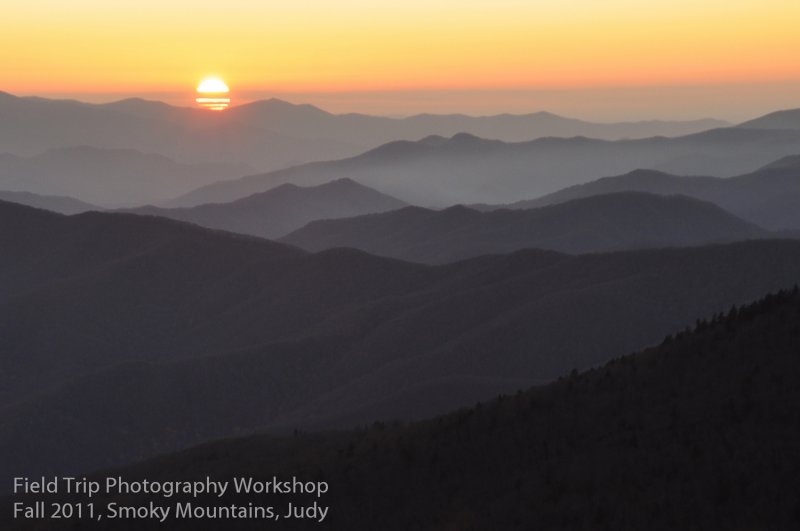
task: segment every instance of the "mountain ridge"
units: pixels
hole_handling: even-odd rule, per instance
[[[313,137],[296,138],[250,124],[238,123],[229,116],[196,108],[178,107],[159,102],[134,98],[105,104],[95,104],[66,100],[52,100],[9,95],[0,100],[0,150],[23,156],[32,156],[48,149],[84,145],[105,148],[133,149],[148,153],[158,153],[183,163],[210,163],[243,164],[262,171],[276,169],[314,160],[337,158],[354,155],[362,148],[334,140],[322,140]]]
[[[776,111],[743,123],[737,127],[745,128],[786,129],[800,129],[800,109],[785,109],[787,110]]]
[[[0,201],[4,201],[21,204],[33,207],[52,211],[67,215],[76,214],[92,210],[101,210],[101,208],[91,204],[66,196],[54,196],[34,194],[29,192],[17,192],[0,190]]]
[[[280,431],[347,426],[382,418],[420,418],[607,361],[607,354],[640,349],[702,317],[800,280],[800,241],[764,240],[712,246],[571,256],[532,249],[432,267],[377,257],[342,248],[313,255],[287,245],[150,216],[94,212],[69,217],[12,203],[0,205],[0,352],[7,353],[0,362],[0,451],[16,459],[2,462],[0,476],[40,473],[77,473],[183,448],[206,440],[265,429]],[[125,390],[118,400],[107,400],[109,389]],[[238,411],[220,418],[198,411]],[[218,382],[213,393],[204,391],[210,381]]]
[[[59,195],[71,197],[88,203],[110,207],[150,202],[159,202],[184,193],[200,185],[232,179],[253,170],[245,165],[231,164],[182,164],[158,153],[148,153],[126,148],[102,148],[87,146],[75,146],[49,149],[37,155],[26,157],[7,154],[0,158],[0,188],[8,191],[27,192],[43,195]]]
[[[333,219],[397,209],[406,206],[404,202],[360,184],[350,178],[341,178],[318,186],[304,187],[286,183],[269,190],[227,203],[205,204],[193,207],[175,208],[143,207],[129,211],[134,213],[161,216],[195,223],[202,226],[268,238],[281,237],[316,219]]]
[[[378,255],[425,263],[444,263],[487,254],[502,254],[525,248],[536,248],[568,253],[605,252],[628,249],[696,245],[765,237],[767,232],[732,215],[713,204],[682,196],[661,196],[636,192],[624,192],[589,197],[529,210],[496,210],[482,212],[460,205],[437,211],[411,207],[398,211],[334,220],[315,221],[280,240],[313,252],[333,247],[354,247]]]
[[[302,185],[314,185],[341,177],[348,177],[412,204],[437,207],[461,203],[511,202],[521,196],[534,197],[551,193],[570,185],[588,182],[600,175],[616,175],[639,168],[662,170],[666,168],[690,175],[732,176],[755,170],[782,157],[800,152],[800,130],[719,129],[680,137],[609,141],[581,137],[567,138],[547,137],[529,141],[512,143],[483,139],[467,134],[458,134],[446,140],[426,138],[422,142],[402,141],[391,142],[353,157],[332,161],[311,163],[198,188],[177,200],[187,205],[209,202],[226,202],[260,192],[286,182]]]
[[[660,194],[683,194],[716,204],[751,222],[772,230],[795,230],[800,228],[800,217],[795,206],[800,199],[800,156],[791,155],[769,163],[750,173],[724,178],[704,176],[678,176],[654,170],[638,170],[612,177],[606,177],[568,188],[535,199],[519,201],[505,205],[474,205],[482,211],[497,208],[527,209],[550,205],[603,193],[613,193],[627,191],[637,191]]]

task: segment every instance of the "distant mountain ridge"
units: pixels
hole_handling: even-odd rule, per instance
[[[170,106],[161,102],[133,99],[105,104],[92,104],[69,100],[53,100],[42,98],[18,97],[0,92],[0,152],[7,152],[22,156],[33,156],[47,150],[80,146],[109,149],[128,149],[149,153],[157,153],[183,163],[214,163],[246,165],[262,171],[281,168],[309,161],[341,158],[361,152],[364,148],[335,141],[312,138],[294,138],[271,130],[233,121],[229,116],[200,109]]]
[[[13,192],[0,190],[0,201],[4,201],[16,203],[68,215],[77,214],[94,210],[102,210],[101,208],[73,198],[62,196],[51,196],[34,194],[29,192]]]
[[[791,129],[795,130],[800,129],[800,109],[791,109],[787,110],[777,111],[755,119],[742,123],[737,127],[746,128],[775,129]]]
[[[105,149],[83,146],[49,150],[36,156],[23,157],[7,154],[0,155],[0,190],[26,192],[42,195],[58,195],[70,197],[93,204],[110,207],[163,201],[186,192],[196,187],[233,178],[253,170],[247,166],[238,164],[182,164],[161,155],[126,149]]]
[[[260,126],[270,124],[273,129],[291,136],[328,138],[368,147],[398,140],[414,140],[433,135],[449,137],[459,133],[464,133],[511,142],[525,141],[547,136],[558,137],[584,136],[609,140],[658,136],[678,136],[731,125],[723,120],[705,119],[681,121],[647,120],[633,122],[599,123],[563,117],[549,112],[540,112],[525,114],[500,114],[492,116],[471,116],[463,114],[420,114],[402,118],[390,118],[356,113],[334,114],[308,104],[297,105],[274,98],[232,107],[229,111],[231,116],[245,123]]]
[[[385,142],[402,139],[414,140],[433,134],[453,134],[464,131],[513,140],[527,140],[541,136],[586,134],[606,138],[637,137],[659,135],[673,136],[728,125],[723,121],[709,119],[680,122],[650,121],[613,124],[599,124],[558,117],[547,113],[482,117],[421,115],[405,119],[398,119],[355,114],[336,115],[307,104],[298,105],[275,99],[259,101],[233,107],[223,113],[210,113],[202,109],[172,106],[162,102],[133,98],[105,104],[90,104],[77,101],[15,96],[0,91],[0,150],[24,156],[34,155],[48,149],[81,145],[108,148],[120,148],[159,153],[182,162],[208,162],[243,163],[265,171],[317,160],[329,160],[352,156]]]
[[[205,204],[190,208],[169,208],[143,207],[132,210],[133,213],[155,215],[190,222],[206,227],[269,238],[282,237],[314,220],[342,218],[403,208],[406,203],[362,185],[350,179],[343,178],[322,185],[311,187],[301,187],[291,184],[284,184],[265,192],[224,204]]]
[[[482,212],[458,205],[439,212],[412,206],[398,211],[337,220],[315,221],[280,240],[313,252],[335,247],[352,247],[374,254],[424,263],[443,263],[488,254],[503,254],[526,248],[537,248],[569,253],[606,252],[627,249],[697,245],[765,237],[767,232],[732,215],[714,205],[682,196],[667,197],[635,192],[628,192],[588,197],[552,206],[528,210],[498,210]]]
[[[520,143],[507,143],[459,133],[448,139],[429,137],[417,142],[401,141],[386,144],[355,157],[334,161],[312,163],[202,187],[178,199],[179,204],[186,206],[210,202],[226,202],[267,190],[280,184],[315,185],[345,176],[412,204],[438,207],[461,203],[506,203],[520,198],[541,196],[571,185],[584,183],[603,175],[621,174],[638,168],[655,169],[668,167],[687,175],[735,176],[756,169],[780,158],[800,152],[800,130],[773,130],[728,128],[712,130],[682,137],[611,141],[582,138],[546,138]]]
[[[339,178],[350,178],[409,203],[440,207],[460,203],[506,203],[522,197],[539,196],[604,175],[615,175],[643,167],[684,175],[732,176],[754,170],[767,162],[799,151],[798,128],[787,128],[784,121],[755,122],[757,127],[730,127],[719,121],[647,122],[600,124],[560,117],[546,112],[478,117],[455,115],[420,115],[401,119],[352,114],[335,115],[310,105],[296,105],[276,99],[236,106],[221,114],[134,98],[106,104],[89,104],[76,101],[18,97],[0,92],[0,151],[30,158],[47,150],[85,146],[161,154],[182,164],[245,165],[255,169],[237,174],[249,176],[229,185],[208,188],[201,184],[171,206],[227,202],[265,191],[280,184],[315,185]],[[26,190],[46,195],[66,195],[106,206],[157,203],[155,199],[100,201],[95,197],[84,197],[78,191],[56,188]],[[516,142],[493,147],[475,142],[475,136]],[[219,181],[232,177],[228,171]],[[318,165],[315,161],[335,161]]]
[[[536,208],[600,194],[634,191],[666,195],[681,194],[711,202],[748,221],[772,230],[800,230],[800,155],[785,157],[770,163],[751,173],[728,178],[677,176],[651,170],[636,170],[627,174],[613,177],[607,177],[572,187],[535,199],[519,201],[505,205],[475,205],[480,210],[499,208],[525,209]]]

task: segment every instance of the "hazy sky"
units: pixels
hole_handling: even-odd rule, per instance
[[[310,100],[336,110],[358,110],[399,114],[440,109],[480,112],[551,110],[595,118],[706,115],[736,118],[778,107],[800,106],[800,0],[301,0],[285,1],[249,0],[29,0],[5,2],[0,40],[0,89],[17,94],[72,95],[95,100],[120,96],[161,94],[175,102],[188,101],[192,89],[203,76],[217,74],[230,85],[234,101],[271,95]]]

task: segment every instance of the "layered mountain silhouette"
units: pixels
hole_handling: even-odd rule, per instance
[[[568,118],[545,112],[518,115],[506,114],[491,116],[471,116],[460,114],[423,114],[402,118],[389,118],[355,113],[333,114],[312,105],[297,105],[273,98],[231,108],[228,116],[253,126],[269,128],[287,135],[302,138],[327,138],[369,148],[379,144],[399,140],[413,140],[432,135],[452,136],[458,133],[465,133],[512,142],[524,141],[544,137],[567,137],[582,136],[610,140],[659,136],[678,136],[731,125],[721,120],[707,119],[683,121],[664,121],[656,120],[614,123],[597,123]]]
[[[443,263],[482,255],[507,253],[526,248],[538,248],[570,253],[599,252],[641,248],[697,245],[765,237],[765,231],[730,214],[715,205],[682,196],[667,197],[635,192],[627,192],[590,197],[532,210],[496,210],[484,213],[460,205],[439,211],[415,207],[384,213],[337,220],[318,220],[286,236],[282,241],[312,251],[338,247],[352,247],[374,254],[425,263]]]
[[[159,102],[133,98],[107,104],[91,104],[70,100],[58,100],[30,97],[23,98],[0,92],[0,151],[23,156],[33,156],[50,149],[79,146],[89,146],[108,149],[127,149],[150,153],[157,153],[183,163],[206,163],[243,164],[264,171],[316,160],[336,159],[357,154],[365,148],[331,140],[290,137],[270,129],[237,122],[225,113],[212,113],[202,109],[175,107]]]
[[[181,207],[232,201],[284,184],[315,185],[341,178],[351,178],[409,203],[436,206],[478,202],[495,203],[542,195],[604,175],[622,174],[640,167],[687,175],[733,176],[751,171],[775,159],[800,151],[800,131],[786,127],[786,119],[765,118],[754,127],[723,128],[715,121],[594,124],[543,113],[481,117],[453,115],[423,115],[399,119],[350,114],[335,115],[309,105],[295,105],[278,100],[255,102],[217,113],[137,99],[98,105],[66,100],[21,98],[0,92],[0,151],[20,157],[35,157],[47,151],[84,146],[106,150],[124,150],[160,154],[183,165],[216,163],[227,168],[206,180],[201,169],[192,187],[202,189],[166,206]],[[48,183],[48,187],[10,188],[47,195],[65,195],[104,206],[158,203],[191,190],[167,183],[167,190],[159,197],[121,189],[132,197],[121,200],[85,195],[84,190]],[[214,180],[222,181],[233,176],[251,175],[239,181],[200,188]],[[120,169],[106,176],[113,183],[118,173],[129,178],[129,168],[120,160]],[[6,174],[6,180],[24,180],[30,174]],[[516,143],[483,141],[479,137],[495,138]],[[269,172],[261,175],[240,166]],[[336,161],[305,165],[314,161]]]
[[[800,241],[756,241],[728,245],[573,256],[532,250],[433,267],[413,264],[344,249],[312,254],[279,243],[212,230],[158,217],[93,212],[64,216],[11,203],[0,203],[0,385],[0,452],[16,458],[0,462],[0,476],[79,472],[124,463],[217,438],[258,430],[343,426],[380,419],[410,419],[439,413],[495,395],[553,379],[570,371],[602,364],[612,356],[647,346],[703,317],[800,280]]]
[[[146,207],[134,209],[134,213],[156,215],[191,222],[202,226],[269,238],[282,237],[314,220],[342,218],[397,209],[406,206],[404,202],[359,184],[349,179],[340,179],[336,181],[313,187],[301,187],[290,184],[281,185],[268,191],[228,203],[199,205],[191,208],[168,208]]]
[[[581,185],[571,187],[537,199],[519,201],[500,207],[519,209],[535,208],[600,194],[635,191],[659,194],[681,194],[712,202],[742,218],[763,227],[775,230],[786,229],[800,229],[800,167],[800,156],[795,155],[783,158],[767,165],[754,172],[730,178],[688,177],[676,176],[650,170],[637,170],[624,175],[604,178]],[[475,205],[480,210],[498,208],[486,205]]]
[[[377,423],[367,428],[338,433],[302,434],[284,438],[264,435],[222,441],[111,472],[126,478],[165,481],[254,477],[264,481],[298,475],[306,481],[327,481],[331,490],[320,499],[307,495],[226,495],[223,499],[178,497],[175,501],[214,506],[258,504],[285,507],[289,501],[302,506],[316,502],[331,508],[325,521],[281,521],[285,529],[537,529],[568,530],[626,529],[792,529],[799,523],[796,505],[800,482],[794,471],[800,464],[800,453],[793,443],[800,435],[796,404],[800,401],[797,377],[800,373],[800,297],[796,289],[769,296],[759,302],[699,321],[694,329],[666,339],[659,347],[616,359],[595,370],[570,375],[551,384],[511,394],[423,422],[406,425]],[[219,522],[171,519],[163,524],[156,521],[122,521],[118,529],[218,529]],[[118,497],[101,494],[94,502],[148,505],[149,496]],[[256,519],[231,522],[234,529],[261,529],[264,524]],[[53,521],[43,529],[67,529],[67,522]],[[8,529],[30,529],[29,524],[7,521]]]
[[[330,162],[312,163],[274,172],[249,176],[203,187],[180,198],[175,204],[181,206],[230,201],[267,190],[281,184],[314,185],[346,177],[413,204],[425,206],[446,206],[461,203],[508,203],[523,197],[537,197],[569,186],[594,180],[600,175],[622,174],[637,169],[669,169],[679,174],[727,177],[753,171],[777,159],[800,152],[800,130],[777,130],[726,128],[675,138],[660,137],[638,140],[607,141],[584,138],[544,138],[528,142],[508,143],[461,134],[449,138],[431,137],[415,142],[402,141],[386,144],[356,157]]]
[[[317,160],[329,160],[352,156],[385,142],[402,139],[414,140],[437,132],[448,134],[467,131],[514,140],[532,139],[541,136],[585,134],[605,138],[687,134],[726,124],[717,120],[699,120],[683,122],[654,121],[614,124],[596,124],[563,118],[545,113],[522,116],[473,117],[424,115],[407,119],[397,119],[359,115],[335,115],[309,105],[296,105],[273,99],[231,108],[226,113],[209,113],[205,110],[171,106],[163,103],[134,98],[107,104],[89,104],[76,101],[17,97],[0,91],[0,151],[28,157],[50,149],[82,145],[114,149],[131,149],[149,153],[158,153],[182,162],[216,162],[248,165],[266,171]]]
[[[103,210],[99,207],[70,197],[60,196],[51,196],[35,194],[28,192],[18,192],[4,191],[0,190],[0,201],[11,202],[68,215],[81,213],[94,210]]]
[[[225,113],[209,113],[201,109],[177,107],[154,101],[133,98],[107,104],[89,104],[76,101],[26,97],[20,98],[0,91],[0,151],[26,156],[37,154],[48,149],[81,145],[109,148],[121,148],[158,153],[184,162],[210,162],[244,163],[263,170],[275,169],[298,163],[347,157],[390,141],[419,139],[432,134],[452,135],[461,132],[513,141],[528,140],[543,136],[571,136],[582,135],[608,139],[644,137],[657,135],[676,136],[728,125],[720,120],[653,121],[601,124],[560,117],[549,113],[472,117],[460,115],[422,115],[401,119],[355,114],[336,115],[310,105],[297,105],[275,99],[260,101],[231,108]]]
[[[777,111],[755,119],[743,123],[738,126],[742,128],[779,129],[791,129],[795,130],[800,129],[800,109],[792,109],[790,110]]]
[[[164,201],[203,185],[238,177],[251,171],[250,167],[239,164],[181,164],[163,156],[125,149],[100,149],[93,147],[73,147],[50,150],[36,156],[20,157],[8,154],[0,155],[0,190],[29,192],[44,195],[66,196],[98,205],[111,207]]]

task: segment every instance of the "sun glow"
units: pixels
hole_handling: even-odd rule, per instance
[[[218,77],[209,77],[202,80],[197,87],[196,91],[200,96],[195,100],[198,105],[204,108],[215,111],[221,111],[227,109],[230,104],[230,98],[228,97],[229,89],[226,83]]]
[[[228,93],[229,89],[223,80],[216,77],[210,77],[202,80],[196,89],[198,93]]]
[[[337,110],[399,114],[451,110],[455,112],[526,112],[543,108],[568,114],[583,113],[585,109],[637,109],[638,118],[676,117],[663,110],[666,102],[679,112],[691,97],[693,116],[705,116],[717,108],[743,119],[779,106],[793,107],[797,104],[800,3],[796,0],[574,0],[566,2],[547,0],[416,0],[367,2],[362,0],[280,2],[252,0],[229,0],[224,8],[212,0],[115,0],[39,0],[19,2],[3,2],[0,38],[0,83],[2,90],[16,94],[87,99],[98,102],[134,96],[169,100],[176,104],[191,103],[202,78],[223,78],[237,103],[277,95],[305,102],[314,95],[341,103]],[[519,98],[520,107],[512,107],[499,91],[529,91],[554,95],[543,103],[537,93]],[[367,97],[407,93],[401,103],[367,105]],[[440,91],[444,103],[430,104],[429,91]],[[630,91],[631,98],[610,91],[619,87]],[[688,94],[720,94],[698,100]],[[620,118],[616,110],[601,119]]]

